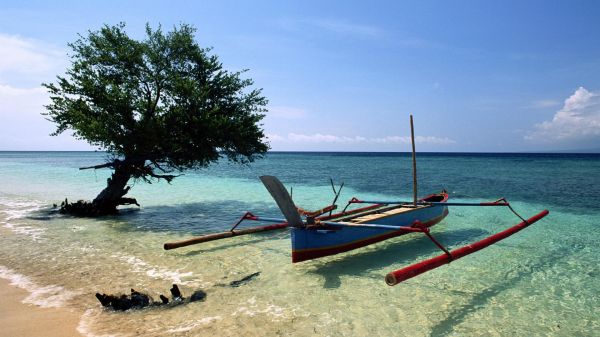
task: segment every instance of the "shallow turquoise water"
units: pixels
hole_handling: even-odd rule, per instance
[[[262,174],[277,175],[293,192],[296,203],[309,210],[329,204],[333,197],[328,178],[345,183],[340,204],[354,196],[366,199],[408,199],[412,192],[409,154],[274,153],[248,167],[222,163],[177,178],[172,184],[136,182],[130,194],[142,204],[140,211],[127,211],[119,217],[84,219],[48,215],[49,206],[64,199],[92,199],[103,187],[109,171],[80,171],[76,168],[101,163],[105,154],[89,153],[0,152],[0,275],[33,292],[26,302],[44,306],[63,306],[84,312],[78,329],[88,335],[249,335],[322,336],[465,335],[536,335],[589,336],[599,332],[600,254],[600,155],[469,154],[418,154],[420,195],[447,189],[453,201],[493,200],[505,196],[524,217],[549,208],[550,215],[532,227],[492,247],[392,288],[384,283],[385,273],[440,253],[426,238],[415,235],[398,238],[347,253],[299,264],[291,265],[289,233],[283,231],[242,237],[169,251],[162,250],[162,243],[227,228],[246,211],[265,216],[281,216],[257,176]],[[472,242],[519,222],[507,209],[451,207],[449,216],[432,230],[437,238],[452,249]],[[203,288],[208,294],[206,302],[174,308],[149,309],[136,312],[113,313],[102,310],[93,295],[97,292],[127,292],[131,287],[156,295],[167,292],[172,282],[180,283],[185,294]],[[236,289],[221,285],[255,272],[262,272],[256,279]]]

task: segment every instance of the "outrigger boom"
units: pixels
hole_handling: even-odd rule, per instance
[[[417,206],[422,205],[422,206],[433,205],[458,206],[509,206],[510,204],[503,198],[493,202],[469,203],[467,202],[417,202],[416,204]],[[349,203],[380,204],[387,204],[391,205],[394,204],[408,206],[415,204],[413,202],[401,201],[366,201],[355,199],[349,201]]]
[[[165,250],[169,250],[173,249],[201,243],[237,236],[257,233],[261,232],[285,229],[289,227],[285,220],[281,219],[264,218],[255,216],[248,211],[229,231],[209,234],[181,241],[165,243],[163,247]],[[262,226],[237,230],[234,229],[244,220],[249,220],[265,222],[275,222],[275,225]]]

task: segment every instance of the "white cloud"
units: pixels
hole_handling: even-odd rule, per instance
[[[285,139],[285,138],[277,134],[265,134],[265,138],[269,141],[284,141]]]
[[[272,106],[268,108],[267,116],[270,117],[285,119],[299,119],[306,118],[307,114],[306,110],[298,108],[283,106]]]
[[[44,89],[40,87],[28,88],[17,88],[7,85],[0,85],[0,117],[2,122],[0,124],[0,150],[11,150],[21,148],[31,142],[40,137],[47,137],[52,130],[50,123],[45,120],[41,114],[44,110],[43,105],[49,103],[48,95]]]
[[[43,82],[50,82],[65,69],[68,61],[64,50],[41,41],[0,33],[0,150],[88,150],[93,149],[84,142],[74,140],[68,133],[55,137],[48,136],[56,129],[53,123],[46,120],[42,114],[45,110],[44,106],[50,102],[47,90],[39,85]]]
[[[10,79],[6,79],[7,75],[15,76],[16,75],[43,75],[56,74],[57,71],[62,68],[66,60],[65,52],[55,47],[36,40],[22,38],[22,37],[0,33],[0,74],[4,83],[11,83]]]
[[[57,64],[52,55],[44,50],[39,43],[19,37],[0,33],[0,116],[1,120],[0,127],[0,149],[9,150],[27,148],[29,144],[41,143],[45,142],[36,140],[47,137],[52,130],[51,124],[40,114],[44,111],[44,105],[49,103],[48,93],[40,85],[44,78]],[[36,84],[27,86],[19,86],[29,81]],[[28,81],[22,81],[26,77]]]
[[[456,142],[456,141],[446,137],[442,138],[433,136],[417,136],[415,137],[415,141],[416,143],[425,144],[446,145],[457,143]]]
[[[0,84],[0,113],[3,117],[20,115],[29,113],[30,111],[34,110],[38,112],[43,109],[43,105],[49,103],[48,95],[45,89],[41,87],[25,88],[18,88],[7,85]]]
[[[540,99],[542,100],[534,101],[531,105],[532,107],[537,108],[550,108],[556,106],[560,104],[560,102],[552,99]]]
[[[551,142],[566,141],[574,141],[600,137],[600,93],[591,92],[580,86],[571,96],[565,100],[564,105],[554,116],[551,121],[545,121],[539,124],[535,125],[535,130],[525,137],[527,140]]]
[[[318,133],[314,134],[304,134],[290,133],[286,136],[282,136],[275,134],[266,135],[270,141],[285,143],[326,144],[411,144],[411,139],[407,136],[391,136],[376,138],[371,138],[360,136],[339,136],[335,135]],[[415,136],[415,142],[421,144],[447,145],[456,143],[455,141],[446,137],[444,138],[429,136]]]
[[[21,88],[0,84],[0,150],[94,150],[83,141],[77,141],[66,132],[54,138],[49,135],[55,130],[55,125],[51,122],[46,120],[41,114],[46,111],[44,106],[50,102],[46,89],[41,87]]]
[[[352,143],[362,141],[362,137],[354,137],[338,136],[318,133],[309,135],[303,134],[289,133],[286,140],[293,142],[308,143]]]

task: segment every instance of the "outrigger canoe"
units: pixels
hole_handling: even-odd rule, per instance
[[[413,201],[366,201],[352,198],[341,212],[333,214],[341,188],[337,192],[332,182],[335,197],[331,205],[314,212],[307,211],[296,206],[287,190],[275,176],[260,176],[261,180],[277,204],[285,219],[259,217],[247,211],[227,232],[210,234],[186,240],[164,244],[164,249],[171,249],[236,236],[260,232],[291,228],[292,263],[300,262],[345,252],[359,248],[398,236],[410,233],[423,233],[444,253],[440,255],[386,274],[385,280],[388,285],[394,285],[478,251],[510,236],[525,228],[546,216],[549,212],[545,210],[527,219],[520,216],[504,197],[492,202],[469,203],[461,202],[448,202],[448,194],[444,191],[417,200],[416,165],[414,143],[414,134],[411,115],[411,136],[413,143]],[[519,218],[521,222],[503,231],[471,244],[451,251],[438,242],[430,233],[430,227],[442,221],[448,214],[448,206],[495,206],[506,207]],[[271,225],[242,229],[236,229],[245,220],[276,223]],[[368,204],[368,206],[352,210],[347,210],[351,204]]]
[[[378,204],[361,208],[348,212],[341,212],[330,216],[320,217],[317,220],[318,225],[299,226],[291,228],[292,262],[299,262],[349,251],[408,233],[403,227],[411,226],[416,222],[420,222],[422,227],[430,227],[442,221],[448,214],[448,207],[444,204],[448,199],[448,195],[445,191],[437,194],[433,194],[419,200],[417,207],[410,205],[400,205]],[[349,202],[354,204],[360,200],[354,199]]]
[[[455,202],[448,202],[448,194],[444,192],[430,195],[415,202],[399,201],[365,201],[353,198],[347,204],[372,204],[365,207],[347,211],[348,206],[340,213],[329,215],[323,214],[333,211],[337,206],[332,205],[315,212],[308,212],[295,206],[288,192],[277,178],[272,176],[259,177],[277,203],[285,219],[260,217],[248,212],[227,232],[210,234],[178,242],[165,243],[163,248],[167,250],[215,240],[253,233],[291,228],[292,254],[292,262],[299,262],[345,252],[409,233],[424,233],[444,254],[386,274],[385,280],[388,285],[394,285],[480,250],[505,238],[523,229],[546,216],[549,212],[545,210],[527,220],[517,214],[506,199],[502,198],[492,202],[473,203]],[[448,214],[448,206],[493,206],[508,207],[522,222],[494,235],[469,245],[450,251],[437,241],[430,233],[430,227],[442,221]],[[276,223],[277,224],[244,229],[235,229],[245,220]]]

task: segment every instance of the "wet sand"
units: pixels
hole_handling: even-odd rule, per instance
[[[22,300],[27,297],[28,293],[24,290],[11,285],[7,280],[0,279],[0,299],[2,299],[2,305],[0,305],[0,337],[60,337],[83,336],[76,330],[81,314],[64,308],[44,308],[29,304],[22,303]]]

